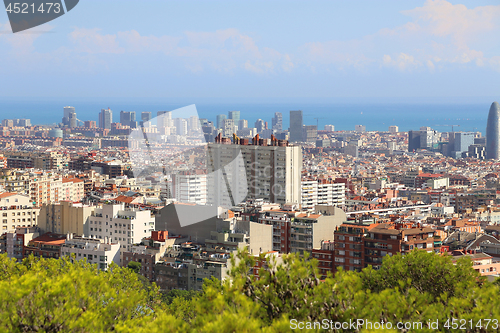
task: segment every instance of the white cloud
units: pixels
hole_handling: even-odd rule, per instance
[[[95,29],[76,28],[69,36],[71,41],[75,44],[75,50],[78,54],[79,52],[86,53],[94,54],[105,53],[124,53],[125,49],[119,45],[116,35],[107,34],[107,35],[100,34],[100,29],[94,28]]]
[[[382,60],[384,65],[389,67],[393,67],[403,72],[406,71],[410,71],[419,67],[422,65],[420,61],[416,60],[412,55],[400,52],[395,59],[388,55],[384,55]]]

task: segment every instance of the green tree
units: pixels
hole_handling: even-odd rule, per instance
[[[141,270],[142,266],[141,263],[133,261],[130,261],[126,267],[132,270],[136,273],[139,274]]]
[[[106,271],[100,271],[96,265],[91,265],[83,261],[72,262],[71,258],[53,259],[36,259],[32,257],[25,259],[22,264],[15,263],[4,255],[0,257],[0,266],[10,268],[11,274],[3,274],[0,283],[0,331],[17,332],[109,332],[118,325],[128,322],[133,322],[145,317],[152,317],[159,300],[154,295],[158,290],[153,290],[151,294],[144,290],[135,273],[129,270],[113,265]]]

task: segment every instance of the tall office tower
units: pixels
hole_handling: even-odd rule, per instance
[[[258,119],[255,123],[255,128],[257,129],[257,133],[258,133],[262,132],[265,128],[265,123],[262,119]]]
[[[437,143],[437,132],[433,130],[429,127],[421,127],[420,130],[420,148],[423,149],[432,149],[434,145],[434,143]]]
[[[366,126],[364,125],[355,125],[355,131],[358,132],[366,132]]]
[[[113,122],[112,111],[109,107],[108,109],[101,109],[101,111],[99,115],[99,127],[105,129],[111,129],[111,123]]]
[[[458,158],[467,157],[463,155],[469,151],[469,146],[474,144],[474,132],[450,132],[449,135],[449,139],[447,155],[454,158]]]
[[[136,115],[135,111],[121,111],[120,114],[120,123],[124,126],[130,126],[131,128],[135,128],[136,126]]]
[[[141,112],[141,119],[143,126],[146,123],[151,121],[152,117],[152,113],[150,112]]]
[[[242,201],[246,198],[255,198],[282,204],[289,203],[300,203],[301,197],[301,186],[302,154],[301,147],[289,145],[287,141],[272,139],[259,139],[258,135],[252,140],[235,137],[232,143],[228,138],[223,138],[219,135],[215,139],[215,143],[209,143],[207,147],[207,165],[208,169],[207,182],[208,195],[206,202],[210,205],[230,207]]]
[[[75,111],[71,111],[69,114],[69,124],[68,124],[70,128],[74,128],[77,127],[77,116]]]
[[[238,123],[238,129],[240,130],[246,128],[248,128],[248,120],[242,119],[240,119]]]
[[[218,129],[221,129],[223,125],[223,121],[228,118],[225,116],[227,115],[222,114],[218,114],[220,115],[217,115],[216,120],[216,125]]]
[[[324,128],[325,131],[334,132],[335,130],[335,129],[334,125],[325,125]]]
[[[300,109],[299,111],[290,111],[290,141],[293,142],[302,142],[303,140],[302,133],[303,135],[303,113]]]
[[[408,152],[411,152],[420,148],[420,131],[412,131],[412,130],[408,132]]]
[[[180,118],[175,118],[174,120],[174,124],[176,128],[176,134],[179,135],[187,135],[187,133],[188,127],[186,119]]]
[[[317,136],[317,126],[315,125],[307,125],[303,126],[303,136],[302,134],[303,140],[304,142],[313,143],[311,142],[316,142]]]
[[[283,130],[283,126],[282,122],[283,118],[282,113],[278,112],[277,111],[274,115],[274,116],[272,119],[272,129],[276,131],[281,131]]]
[[[498,102],[493,102],[490,108],[488,116],[486,131],[486,155],[487,159],[500,159],[500,106]]]
[[[200,119],[196,116],[191,116],[188,120],[188,131],[197,131],[199,130],[201,125],[200,124]]]
[[[233,120],[235,125],[238,125],[238,123],[240,119],[240,111],[229,111],[228,114],[228,119],[232,119]]]
[[[389,126],[389,133],[398,133],[399,129],[398,126]]]
[[[71,125],[69,123],[70,114],[71,112],[75,112],[75,108],[70,106],[68,106],[64,107],[64,108],[62,121],[63,125],[67,126]]]

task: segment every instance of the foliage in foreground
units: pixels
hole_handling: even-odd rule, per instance
[[[259,280],[249,274],[255,259],[242,251],[234,258],[230,281],[206,280],[203,292],[171,291],[161,295],[154,285],[145,284],[132,269],[113,266],[108,272],[99,271],[96,267],[81,261],[72,263],[70,259],[27,259],[18,264],[4,256],[0,256],[0,331],[17,332],[214,332],[291,332],[290,320],[295,318],[299,322],[330,320],[334,322],[347,322],[358,319],[374,322],[423,322],[423,329],[418,332],[454,331],[443,328],[449,318],[472,320],[474,327],[467,326],[469,332],[486,332],[497,331],[492,323],[487,329],[476,326],[479,319],[500,319],[499,285],[487,282],[472,269],[470,261],[463,260],[454,265],[449,258],[422,251],[415,251],[403,256],[386,257],[380,270],[366,269],[361,272],[341,272],[320,282],[315,260],[302,259],[294,255],[285,256],[282,264],[268,263],[270,269],[261,269]],[[336,330],[343,332],[370,332],[364,326],[354,329]],[[439,329],[427,327],[428,320],[439,321]]]

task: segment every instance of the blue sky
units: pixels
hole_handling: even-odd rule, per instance
[[[176,99],[205,98],[220,101],[239,99],[252,101],[305,99],[323,101],[350,99],[397,99],[432,100],[441,98],[477,101],[499,97],[500,67],[500,6],[497,1],[480,0],[468,1],[313,1],[183,1],[81,0],[77,7],[62,17],[24,33],[11,34],[6,13],[0,14],[0,76],[0,97],[9,99],[30,98],[126,98]]]

